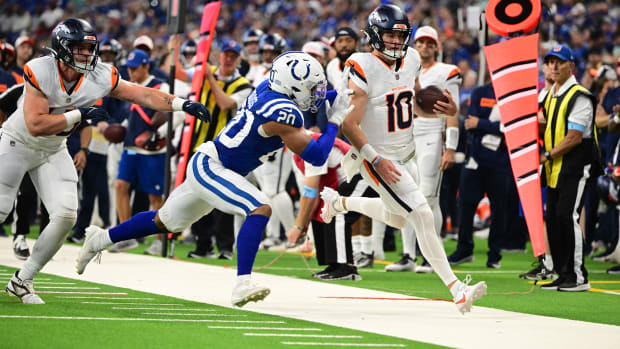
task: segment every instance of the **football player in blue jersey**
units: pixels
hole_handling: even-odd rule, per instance
[[[339,126],[344,118],[353,108],[349,106],[351,90],[341,89],[327,113],[329,123],[323,135],[315,141],[304,129],[302,111],[318,109],[326,95],[326,78],[319,62],[308,54],[301,52],[289,52],[279,56],[274,62],[270,77],[253,91],[235,116],[219,134],[216,139],[202,144],[189,162],[186,180],[173,192],[160,210],[139,213],[126,222],[108,230],[92,226],[86,229],[86,240],[79,254],[76,267],[78,274],[82,274],[88,262],[109,245],[119,241],[160,233],[179,232],[215,208],[228,213],[247,216],[239,232],[237,240],[237,279],[232,292],[232,304],[240,307],[250,301],[262,300],[271,292],[268,288],[255,285],[249,278],[263,232],[271,214],[271,209],[268,198],[257,188],[246,180],[245,176],[264,162],[273,153],[285,145],[306,161],[318,167],[325,162],[332,148]]]

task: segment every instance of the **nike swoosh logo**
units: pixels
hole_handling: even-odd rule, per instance
[[[466,298],[464,294],[463,297],[459,300],[456,302],[454,303],[456,304],[460,304],[465,302],[466,300]]]

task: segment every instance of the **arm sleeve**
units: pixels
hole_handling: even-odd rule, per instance
[[[304,161],[308,162],[314,166],[322,166],[326,161],[333,146],[334,141],[338,131],[338,126],[329,122],[324,132],[315,142],[313,138],[306,147],[300,156]]]

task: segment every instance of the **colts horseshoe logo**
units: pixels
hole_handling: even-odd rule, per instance
[[[297,75],[295,72],[295,68],[296,66],[299,62],[299,60],[295,60],[292,65],[291,68],[291,74],[296,80],[300,80],[300,81],[307,78],[309,76],[310,72],[310,64],[306,64],[306,68],[307,70],[304,76],[302,77],[297,76]]]

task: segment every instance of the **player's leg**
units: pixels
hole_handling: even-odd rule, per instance
[[[268,204],[269,200],[265,195],[241,175],[224,167],[217,158],[199,152],[190,160],[187,181],[201,197],[204,201],[208,202],[220,211],[232,214],[247,216],[239,231],[237,241],[237,278],[232,297],[232,303],[236,306],[242,306],[248,302],[262,300],[269,294],[270,289],[254,285],[251,281],[250,275],[263,232],[271,214],[271,208]]]
[[[433,214],[435,231],[439,235],[443,219],[440,206],[439,197],[442,175],[440,167],[443,146],[442,131],[444,120],[439,118],[418,118],[414,121],[419,130],[414,132],[416,147],[416,154],[415,158],[417,167],[419,171],[419,187],[427,201],[430,208]],[[433,271],[428,261],[423,257],[422,262],[415,272],[428,273]],[[412,240],[415,249],[415,241],[416,237],[415,230],[405,229],[404,235],[414,233],[405,238],[411,244]]]
[[[2,164],[2,169],[0,172],[0,222],[4,222],[11,211],[21,182],[28,169],[42,157],[35,151],[29,149],[6,134],[0,135],[0,164]],[[23,303],[34,304],[44,304],[40,297],[35,294],[32,278],[27,279],[23,276],[19,276],[19,271],[17,271],[10,280],[6,288],[7,293],[20,297]]]
[[[16,277],[22,280],[32,280],[54,255],[59,250],[75,223],[77,216],[78,201],[77,196],[77,185],[78,177],[72,160],[64,147],[52,154],[39,166],[29,171],[32,181],[49,213],[49,223],[41,233],[33,248],[32,253]]]

